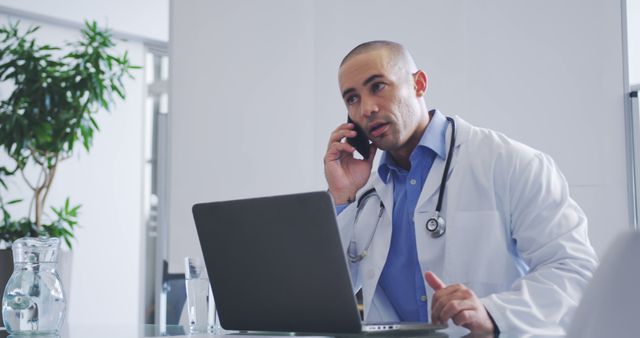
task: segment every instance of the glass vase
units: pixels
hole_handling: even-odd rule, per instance
[[[14,270],[5,288],[2,300],[2,312],[4,325],[7,331],[14,335],[51,335],[58,334],[63,323],[66,306],[65,296],[60,278],[56,270],[60,242],[59,238],[40,238],[26,237],[16,240],[12,245]]]

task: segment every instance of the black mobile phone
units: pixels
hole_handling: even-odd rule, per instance
[[[347,138],[347,142],[355,148],[362,155],[364,159],[368,159],[370,154],[370,141],[367,137],[366,134],[362,128],[352,121],[350,117],[348,117],[348,123],[354,124],[354,129],[357,133],[356,137]]]

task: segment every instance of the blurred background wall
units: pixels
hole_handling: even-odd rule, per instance
[[[315,1],[311,0],[223,1],[173,1],[171,11],[171,72],[169,241],[170,267],[178,267],[185,254],[200,254],[190,209],[193,203],[264,195],[326,189],[321,163],[330,131],[347,118],[337,85],[337,69],[342,57],[354,46],[367,40],[384,39],[396,40],[410,49],[419,66],[425,70],[430,79],[426,100],[428,107],[437,108],[449,115],[458,115],[476,125],[492,128],[553,156],[569,181],[572,194],[588,215],[591,241],[600,254],[616,234],[633,226],[629,195],[630,183],[626,145],[625,114],[628,86],[623,35],[623,2],[599,0],[539,1],[494,0],[490,1]]]

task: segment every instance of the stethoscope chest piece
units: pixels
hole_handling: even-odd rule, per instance
[[[440,216],[438,212],[435,212],[435,214],[427,220],[426,225],[426,229],[430,232],[431,232],[432,237],[437,238],[442,236],[446,231],[446,223],[443,217]]]

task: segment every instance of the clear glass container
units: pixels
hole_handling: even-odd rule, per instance
[[[15,335],[49,335],[59,333],[64,320],[66,305],[64,291],[56,267],[60,242],[59,238],[38,238],[26,237],[17,240],[12,244],[14,271],[6,285],[2,300],[2,312],[4,325],[8,332]]]

